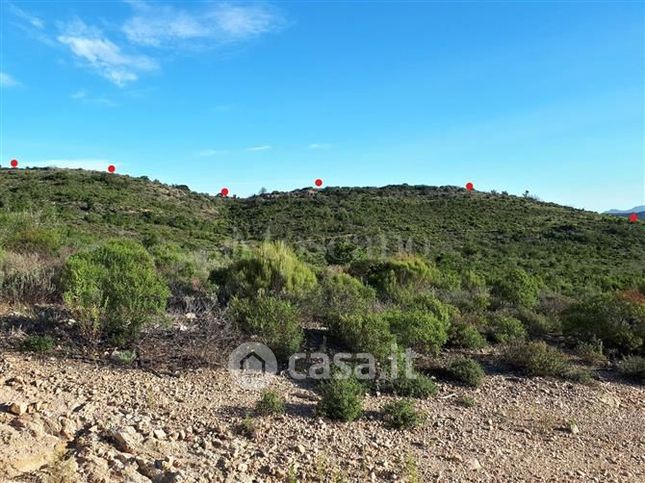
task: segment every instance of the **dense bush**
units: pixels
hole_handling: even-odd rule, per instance
[[[431,313],[418,310],[392,310],[385,312],[382,316],[389,323],[390,329],[395,336],[399,344],[404,347],[414,347],[429,353],[436,354],[442,346],[446,343],[448,336],[448,323],[438,318]]]
[[[407,360],[404,352],[399,352],[395,357],[397,358],[395,371],[391,366],[385,377],[382,386],[384,390],[392,393],[398,396],[425,399],[437,393],[438,389],[437,385],[431,379],[417,371],[413,366],[411,360]]]
[[[325,255],[325,259],[328,264],[335,265],[346,265],[365,258],[366,254],[365,250],[361,247],[347,240],[342,239],[328,243]]]
[[[476,387],[480,386],[484,378],[485,374],[480,364],[471,358],[459,357],[451,361],[446,368],[447,374],[453,379],[469,386]]]
[[[167,287],[156,272],[152,258],[142,245],[130,240],[113,240],[94,249],[76,254],[68,259],[64,268],[63,282],[65,303],[81,322],[81,327],[87,335],[96,336],[105,332],[119,342],[133,339],[144,325],[150,322],[154,316],[162,313],[165,309],[169,291]]]
[[[618,366],[619,371],[625,376],[640,382],[645,383],[645,357],[637,356],[628,356],[621,361]]]
[[[199,260],[195,252],[188,252],[182,249],[179,245],[172,243],[166,243],[162,244],[154,244],[147,249],[153,257],[157,271],[161,274],[168,285],[176,292],[182,293],[191,291],[195,289],[204,288],[209,275],[205,260]]]
[[[334,339],[338,341],[348,350],[355,353],[362,352],[369,353],[380,360],[384,360],[390,353],[392,347],[396,340],[390,330],[388,322],[380,313],[370,313],[368,314],[359,314],[342,317],[336,322],[330,326],[330,334]]]
[[[231,303],[230,308],[232,318],[238,322],[243,330],[249,334],[256,335],[273,351],[279,360],[286,360],[294,353],[300,349],[303,339],[303,331],[299,321],[299,314],[297,309],[291,302],[272,296],[262,295],[256,298],[233,299]]]
[[[277,393],[270,390],[265,390],[262,395],[260,400],[257,403],[255,409],[257,413],[261,415],[282,414],[285,410],[285,400]]]
[[[362,408],[364,388],[356,378],[352,377],[342,377],[337,373],[329,379],[322,381],[319,388],[321,398],[317,406],[317,413],[330,419],[347,422],[352,421],[360,417],[362,413]]]
[[[409,397],[421,399],[425,399],[436,394],[438,390],[436,383],[431,379],[415,370],[411,375],[404,374],[399,374],[398,377],[390,379],[384,384],[384,388],[396,395],[403,397]]]
[[[452,346],[470,349],[479,349],[485,347],[487,343],[485,338],[475,326],[470,323],[463,321],[459,321],[451,324],[449,331],[449,342]]]
[[[433,315],[443,324],[447,326],[459,315],[459,310],[455,307],[442,301],[431,293],[409,293],[400,300],[399,305],[409,310],[416,310],[428,312]]]
[[[366,276],[368,284],[375,287],[381,297],[385,299],[397,301],[411,293],[419,293],[440,282],[441,274],[437,268],[424,259],[416,255],[404,254],[393,257],[381,262],[372,263],[367,270]]]
[[[299,260],[291,249],[284,242],[264,242],[259,247],[243,252],[238,259],[227,268],[214,270],[211,274],[210,280],[220,286],[225,296],[251,297],[263,293],[278,295],[301,295],[314,288],[316,284],[316,278],[314,273],[306,264]]]
[[[527,333],[525,328],[521,321],[511,316],[500,314],[496,314],[492,319],[490,329],[490,335],[493,341],[500,343],[507,343],[516,340],[520,340],[526,338]]]
[[[54,338],[48,335],[32,335],[25,338],[20,345],[21,350],[25,351],[36,352],[49,352],[55,348],[56,342]]]
[[[317,308],[315,316],[328,324],[333,324],[343,317],[358,314],[364,314],[372,310],[375,303],[376,297],[374,289],[366,286],[359,280],[347,274],[341,273],[327,273],[322,278],[319,284],[318,296],[315,304]]]
[[[559,332],[559,325],[556,319],[529,309],[524,308],[520,308],[514,311],[514,316],[522,322],[522,323],[530,336],[538,338],[543,337],[548,334]]]
[[[9,235],[4,242],[5,246],[14,252],[31,254],[36,253],[46,255],[53,255],[57,253],[61,246],[61,236],[58,230],[51,228],[40,226],[23,226]]]
[[[564,376],[569,368],[568,364],[562,353],[558,350],[548,345],[543,341],[535,342],[516,342],[508,346],[503,353],[503,358],[506,363],[521,370],[524,373],[530,376]]]
[[[600,339],[606,349],[614,349],[624,353],[633,351],[640,352],[645,351],[645,304],[618,296],[605,294],[592,297],[571,307],[565,314],[563,323],[565,333],[579,339],[591,341]]]
[[[397,429],[412,428],[419,425],[424,419],[424,415],[421,411],[416,410],[411,400],[401,399],[386,404],[383,408],[384,418],[386,425],[392,428]]]
[[[516,306],[533,307],[538,303],[539,285],[536,279],[520,268],[516,268],[506,273],[495,281],[492,288],[492,293],[501,300]]]

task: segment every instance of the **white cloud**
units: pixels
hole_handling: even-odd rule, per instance
[[[120,87],[127,83],[138,79],[138,73],[153,70],[158,67],[156,62],[147,56],[139,55],[128,55],[123,53],[120,47],[105,37],[100,30],[87,26],[80,19],[64,26],[64,34],[57,37],[58,41],[67,46],[77,58],[104,77]]]
[[[112,107],[116,106],[116,103],[107,98],[103,97],[99,97],[90,95],[84,88],[71,94],[70,97],[75,100],[88,104],[94,104]]]
[[[10,87],[19,86],[21,82],[19,82],[10,75],[4,72],[0,72],[0,86],[3,87]]]
[[[130,41],[142,45],[159,47],[173,45],[178,42],[201,41],[210,44],[221,44],[246,40],[277,30],[285,23],[279,14],[266,6],[256,5],[233,5],[226,3],[212,4],[200,9],[181,9],[167,5],[151,5],[141,1],[129,2],[135,11],[134,16],[127,20],[123,26],[123,31]]]
[[[13,14],[22,20],[25,21],[32,26],[38,29],[43,29],[45,26],[45,22],[40,18],[26,12],[13,4],[9,4],[9,7]]]
[[[225,150],[208,149],[204,149],[199,151],[195,153],[196,156],[201,157],[209,157],[221,154],[224,154],[228,152]]]
[[[114,162],[102,159],[61,159],[57,160],[46,160],[29,163],[30,166],[39,167],[51,167],[71,169],[79,169],[99,171],[106,171],[109,165],[117,165]]]
[[[249,151],[264,151],[272,149],[272,146],[268,145],[259,145],[261,146],[256,146],[250,147],[245,150]]]
[[[312,144],[307,145],[308,149],[317,150],[322,150],[331,148],[332,146],[331,144],[323,143],[312,143]]]

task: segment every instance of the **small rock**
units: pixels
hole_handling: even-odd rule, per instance
[[[468,466],[470,470],[477,471],[481,469],[482,469],[482,465],[480,463],[476,458],[473,458],[468,461]]]
[[[10,413],[14,414],[19,416],[24,414],[27,412],[28,406],[26,403],[21,403],[15,402],[11,404],[10,404],[8,409]]]
[[[153,434],[155,438],[160,440],[164,440],[168,437],[163,429],[157,429],[153,431]]]

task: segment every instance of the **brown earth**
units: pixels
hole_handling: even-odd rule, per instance
[[[428,415],[425,423],[416,429],[399,431],[386,428],[378,414],[390,396],[366,397],[364,418],[354,423],[335,423],[315,417],[316,394],[309,388],[298,386],[284,376],[276,376],[270,385],[287,399],[287,414],[252,418],[257,430],[255,439],[238,433],[236,427],[252,410],[259,394],[239,388],[225,369],[199,368],[174,374],[69,359],[34,356],[6,350],[0,356],[0,422],[0,481],[103,482],[173,482],[218,481],[241,482],[314,481],[553,481],[645,482],[645,388],[620,382],[602,380],[590,386],[549,379],[490,375],[480,389],[472,390],[441,382],[439,395],[415,404]],[[460,403],[465,394],[477,402],[469,409]]]

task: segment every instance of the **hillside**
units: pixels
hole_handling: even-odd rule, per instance
[[[146,240],[173,241],[188,249],[214,251],[234,241],[283,239],[297,247],[309,261],[320,263],[333,241],[346,240],[367,248],[374,254],[385,254],[405,250],[422,253],[449,267],[467,267],[494,276],[500,266],[514,264],[539,275],[548,286],[563,291],[597,287],[601,289],[619,288],[635,284],[645,273],[645,232],[641,223],[632,224],[623,219],[521,197],[465,190],[457,187],[391,186],[380,188],[328,188],[318,191],[306,189],[285,193],[273,193],[243,199],[215,197],[191,192],[186,186],[168,186],[148,179],[94,172],[52,169],[4,170],[0,174],[0,220],[8,227],[8,214],[25,211],[37,213],[41,223],[57,227],[67,244],[79,246],[111,236],[123,236]]]
[[[406,186],[306,189],[240,199],[206,196],[184,187],[105,173],[45,169],[0,171],[0,441],[0,481],[115,481],[168,482],[197,481],[333,482],[533,479],[642,481],[645,362],[645,234],[643,224],[527,198],[448,187]],[[242,364],[252,356],[265,362],[252,376]]]

